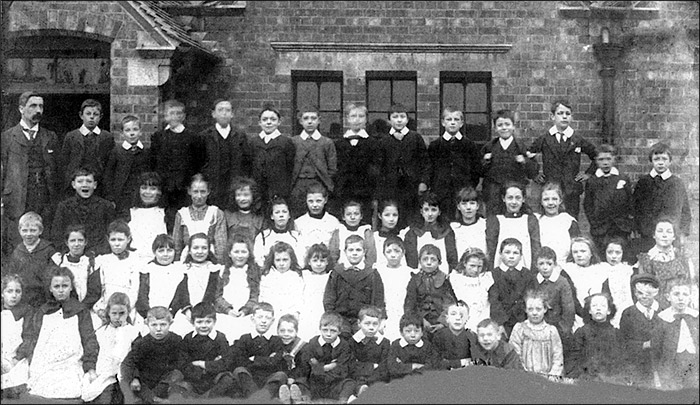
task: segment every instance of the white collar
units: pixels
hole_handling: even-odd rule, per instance
[[[660,312],[658,315],[660,318],[669,323],[674,322],[674,315],[676,314],[675,310],[671,307],[668,307],[668,308]],[[690,315],[693,317],[698,317],[698,311],[694,309],[690,308],[686,308],[684,312],[682,313]]]
[[[555,266],[548,280],[552,282],[556,282],[558,279],[561,273],[561,269],[559,266]],[[538,272],[536,276],[538,283],[542,283],[545,280],[543,276]]]
[[[215,122],[215,127],[218,133],[225,139],[227,139],[227,138],[230,133],[231,129],[231,125],[226,126],[228,127],[223,127],[217,122],[216,124]]]
[[[367,132],[363,129],[362,129],[356,133],[351,130],[347,130],[343,136],[345,138],[347,138],[353,136],[359,136],[362,138],[368,138],[369,136]]]
[[[410,344],[405,340],[406,339],[402,337],[399,339],[399,343],[402,348],[407,346]],[[421,348],[424,344],[423,340],[422,339],[417,343],[415,345],[416,347]]]
[[[459,130],[455,135],[451,135],[449,132],[445,131],[442,136],[442,137],[445,141],[449,141],[453,138],[455,138],[458,140],[462,140],[463,136]]]
[[[563,134],[562,140],[564,140],[568,139],[572,137],[574,133],[574,130],[569,126],[562,132]],[[555,124],[554,126],[553,126],[549,129],[549,133],[555,137],[557,133],[560,133],[557,128]]]
[[[215,340],[218,334],[217,330],[215,329],[214,329],[207,335],[211,340]],[[197,336],[198,335],[197,331],[193,331],[191,335],[192,337],[193,338]]]
[[[353,336],[352,336],[355,341],[359,343],[362,342],[363,339],[367,337],[360,328]],[[377,339],[377,344],[379,344],[384,338],[385,337],[381,334],[377,333],[375,336]]]
[[[604,173],[600,168],[596,170],[595,175],[595,176],[599,178],[602,177],[608,177],[611,175],[619,175],[619,172],[617,168],[613,167],[611,167],[610,172],[607,174]]]
[[[173,132],[178,134],[183,132],[185,129],[184,125],[181,123],[179,123],[175,128],[171,127],[170,124],[166,125],[165,130],[169,130]]]
[[[406,127],[402,128],[402,130],[398,131],[397,131],[392,127],[389,132],[390,135],[393,135],[398,132],[400,134],[404,137],[407,133],[408,135],[409,129]]]
[[[97,135],[98,135],[101,133],[101,129],[97,126],[91,131],[83,124],[79,129],[79,131],[83,136],[87,136],[91,132]]]
[[[661,251],[657,246],[653,246],[647,253],[650,259],[653,260],[658,256],[663,256],[662,261],[666,258],[670,260],[674,260],[675,258],[675,250],[672,248],[667,251]]]
[[[302,140],[306,140],[310,137],[314,140],[317,141],[322,137],[321,133],[317,130],[315,130],[313,134],[310,136],[309,135],[306,131],[302,131],[300,135],[300,136]]]
[[[261,139],[265,140],[266,138],[270,140],[271,140],[275,139],[281,135],[280,131],[276,129],[273,133],[269,134],[267,134],[263,131],[261,131],[259,135]]]
[[[500,269],[505,272],[509,271],[509,267],[507,266],[503,263],[502,262],[499,266]],[[521,260],[514,268],[518,271],[521,271],[523,267],[522,262]]]
[[[123,141],[122,146],[125,150],[130,150],[132,146],[133,145],[126,141]],[[138,148],[143,149],[144,149],[144,146],[140,140],[135,144]]]
[[[39,123],[35,124],[34,126],[30,128],[22,119],[20,122],[20,124],[23,130],[32,130],[36,132],[34,133],[38,133],[39,129]]]
[[[668,169],[662,173],[660,174],[654,169],[653,168],[650,172],[650,176],[653,178],[654,178],[658,175],[660,175],[663,180],[666,180],[672,176],[670,169]]]
[[[336,348],[340,343],[340,337],[337,337],[334,341],[330,343],[333,348]],[[318,338],[318,342],[319,346],[323,347],[326,343],[322,336],[319,335]]]
[[[504,150],[508,148],[511,144],[513,141],[514,137],[512,135],[511,137],[504,141],[503,139],[499,137],[499,142],[500,144]]]
[[[648,313],[649,308],[645,307],[638,301],[635,303],[635,307],[641,312],[646,315],[647,311]],[[650,309],[654,311],[652,312],[657,312],[659,308],[659,303],[655,300],[654,300]]]
[[[269,328],[264,334],[260,334],[253,326],[253,330],[251,333],[251,337],[254,339],[259,336],[261,336],[267,340],[269,341],[273,335],[273,333],[272,328]]]

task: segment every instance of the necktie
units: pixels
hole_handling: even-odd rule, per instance
[[[647,319],[650,320],[653,318],[653,310],[651,309],[647,309],[646,314]]]
[[[34,130],[23,128],[24,131],[29,135],[29,139],[32,140],[35,138],[36,131]]]
[[[329,343],[327,343],[322,346],[323,352],[323,359],[324,363],[326,361],[330,362],[332,359],[332,345]]]

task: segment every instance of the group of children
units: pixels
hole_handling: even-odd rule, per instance
[[[23,391],[46,398],[75,398],[102,403],[140,400],[156,404],[171,395],[248,397],[262,389],[286,403],[325,398],[346,401],[363,394],[369,385],[432,369],[446,370],[483,365],[531,371],[553,379],[584,378],[654,387],[698,387],[697,275],[682,248],[690,221],[686,191],[670,172],[671,150],[661,143],[652,147],[649,157],[654,169],[633,188],[612,164],[615,150],[605,144],[596,148],[570,129],[571,109],[564,102],[553,105],[553,128],[527,148],[514,138],[514,113],[498,111],[494,123],[498,136],[479,151],[461,132],[463,113],[449,108],[443,112],[444,135],[426,147],[417,132],[408,130],[405,107],[395,106],[389,114],[392,130],[376,140],[365,132],[366,108],[352,105],[347,116],[349,130],[335,143],[318,133],[319,112],[310,106],[299,113],[303,134],[292,139],[278,132],[280,113],[267,105],[260,114],[261,134],[247,138],[231,131],[231,102],[218,100],[212,113],[216,126],[198,139],[184,128],[184,106],[174,102],[166,104],[167,127],[150,149],[142,146],[138,118],[124,118],[123,143],[114,147],[105,166],[77,164],[69,183],[75,194],[57,204],[48,241],[43,238],[42,216],[28,211],[17,222],[21,241],[3,264],[3,395],[14,396]],[[544,181],[538,214],[525,203],[528,178]],[[581,236],[576,217],[585,183],[583,207],[591,225],[591,239]],[[629,254],[631,232],[639,233],[640,255]],[[581,152],[594,161],[587,173],[579,172]],[[541,153],[545,170],[539,176],[534,154]],[[157,146],[156,159],[138,157]],[[85,103],[81,116],[97,107]]]

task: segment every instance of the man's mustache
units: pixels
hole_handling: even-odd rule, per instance
[[[41,120],[43,116],[41,112],[36,112],[31,118],[32,120],[37,121]]]

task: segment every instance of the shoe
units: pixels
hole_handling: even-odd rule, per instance
[[[284,404],[291,404],[291,395],[289,387],[286,385],[281,385],[279,389],[278,394],[280,401]]]
[[[302,394],[300,389],[298,385],[296,384],[292,384],[289,389],[291,397],[291,401],[296,404],[302,402]]]
[[[362,396],[363,393],[368,389],[368,385],[364,384],[359,387],[357,397]]]
[[[354,395],[350,395],[350,397],[348,397],[347,402],[348,404],[353,402],[358,398]]]

